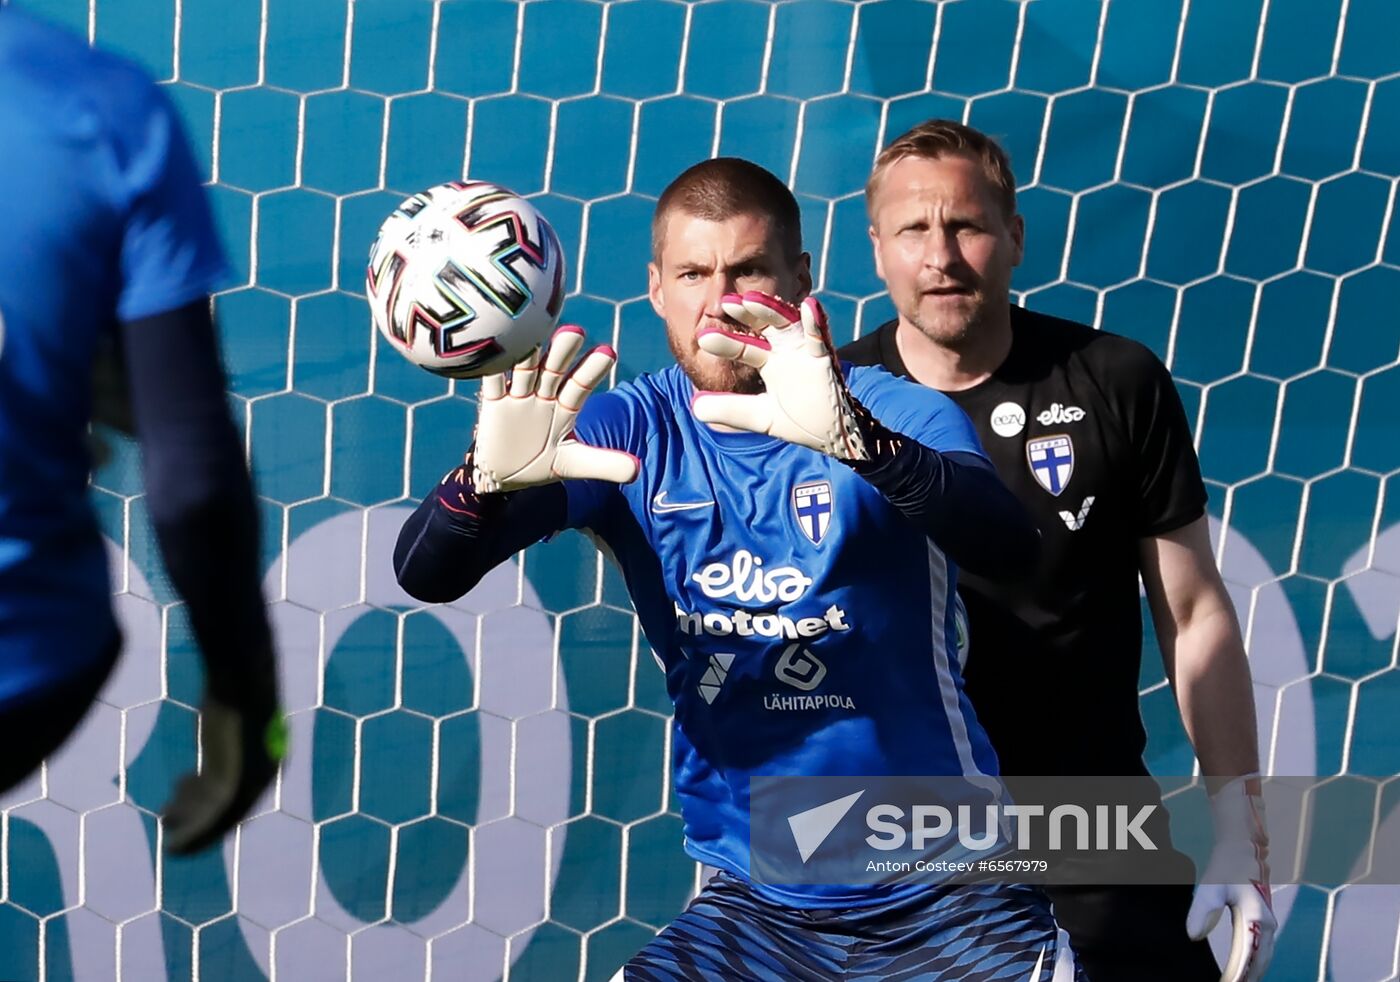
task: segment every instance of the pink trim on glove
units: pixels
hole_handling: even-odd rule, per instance
[[[747,291],[741,296],[730,294],[724,296],[723,301],[742,303],[755,303],[765,307],[785,318],[790,323],[800,320],[800,313],[798,309],[777,297],[758,291]]]
[[[771,344],[765,339],[757,335],[745,333],[739,333],[719,328],[711,328],[707,327],[699,330],[696,335],[697,342],[703,336],[718,334],[749,345],[765,350],[771,350]]]

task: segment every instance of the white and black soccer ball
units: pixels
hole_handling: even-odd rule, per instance
[[[484,182],[453,182],[436,186],[404,201],[384,222],[371,249],[367,274],[367,294],[375,327],[410,361],[436,374],[454,378],[473,378],[507,370],[533,347],[545,343],[557,323],[564,300],[565,260],[555,232],[534,206],[507,189]]]

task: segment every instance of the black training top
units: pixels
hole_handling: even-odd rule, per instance
[[[999,755],[1003,774],[1144,774],[1145,731],[1140,717],[1138,688],[1143,626],[1139,584],[1139,540],[1180,528],[1204,515],[1206,494],[1185,413],[1168,371],[1150,350],[1133,340],[1012,306],[1013,348],[990,378],[969,389],[947,393],[969,414],[1001,478],[1027,507],[1043,534],[1042,556],[1033,575],[1018,583],[992,582],[967,572],[960,575],[960,590],[969,614],[970,646],[965,674],[968,694]],[[881,365],[897,376],[911,377],[899,353],[893,321],[841,349],[841,357],[857,364]]]

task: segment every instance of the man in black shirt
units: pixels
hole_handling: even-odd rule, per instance
[[[1258,757],[1250,675],[1235,614],[1213,560],[1205,511],[1206,495],[1186,418],[1168,371],[1148,349],[1131,340],[1009,305],[1010,272],[1020,262],[1025,232],[1006,155],[991,138],[959,123],[931,119],[893,142],[879,157],[866,191],[877,271],[888,287],[899,317],[840,350],[848,361],[877,366],[944,391],[970,415],[1002,479],[1029,509],[1043,531],[1042,560],[1019,585],[964,575],[960,581],[972,638],[965,674],[969,695],[1008,775],[1144,775],[1145,734],[1137,694],[1142,638],[1138,575],[1145,586],[1168,677],[1212,794],[1218,841],[1253,848],[1261,869],[1248,885],[1210,885],[1210,865],[1193,899],[1187,886],[1050,888],[1057,912],[1094,982],[1259,980],[1271,956],[1276,925],[1269,901],[1264,830],[1258,796]],[[1234,946],[1223,977],[1204,938],[1228,905],[1235,925]]]

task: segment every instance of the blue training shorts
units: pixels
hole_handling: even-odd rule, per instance
[[[613,978],[628,982],[737,982],[741,980],[799,982],[892,982],[1086,982],[1065,933],[1057,928],[1047,896],[1035,886],[990,884],[931,887],[927,895],[864,908],[803,910],[776,905],[757,896],[745,880],[720,870],[681,915],[654,938]]]

